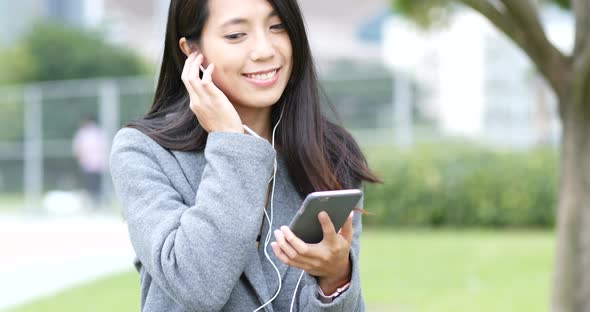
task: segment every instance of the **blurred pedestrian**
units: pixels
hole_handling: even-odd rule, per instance
[[[96,210],[100,209],[102,202],[102,175],[107,166],[107,138],[103,129],[99,126],[94,118],[87,118],[82,121],[80,127],[75,134],[73,139],[72,146],[73,153],[78,163],[80,170],[82,185],[86,194],[90,200],[91,209]]]

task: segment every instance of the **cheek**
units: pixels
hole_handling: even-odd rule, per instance
[[[227,96],[232,99],[234,93],[240,93],[239,87],[241,86],[240,81],[241,77],[239,71],[233,67],[222,67],[220,68],[216,68],[213,77],[213,81],[216,86]]]
[[[240,78],[240,65],[239,60],[237,60],[230,54],[219,54],[218,57],[212,59],[211,61],[215,66],[215,70],[212,77],[215,84],[220,85],[227,85],[235,81]]]
[[[222,68],[217,68],[212,80],[213,80],[214,84],[223,92],[226,93],[232,89],[228,87],[232,85],[232,80],[230,74]]]
[[[290,58],[292,55],[292,45],[288,35],[283,35],[285,36],[281,38],[280,45],[283,52],[285,56],[289,56]]]

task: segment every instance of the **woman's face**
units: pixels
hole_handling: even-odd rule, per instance
[[[234,105],[252,108],[263,108],[270,107],[278,101],[282,94],[290,77],[292,68],[292,46],[288,35],[282,24],[281,20],[267,0],[208,0],[209,16],[203,28],[199,49],[205,58],[204,65],[215,64],[215,71],[213,75],[213,81],[225,94]]]

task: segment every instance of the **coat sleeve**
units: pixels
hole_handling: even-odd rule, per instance
[[[361,284],[359,268],[359,261],[360,243],[359,239],[362,229],[361,214],[355,212],[353,219],[353,227],[354,231],[353,238],[351,245],[350,255],[351,267],[352,268],[350,285],[348,289],[344,292],[332,302],[327,304],[320,302],[317,296],[319,285],[316,278],[306,273],[305,272],[306,285],[302,288],[299,303],[300,311],[337,312],[361,312],[365,311],[365,306],[361,291]],[[359,202],[358,207],[363,209],[364,196]]]
[[[173,184],[183,173],[162,169],[172,166],[166,162],[173,161],[167,151],[136,129],[123,129],[115,136],[111,157],[111,172],[115,189],[122,206],[123,214],[126,219],[132,244],[139,260],[154,280],[165,292],[187,311],[219,311],[225,304],[251,256],[263,211],[264,198],[274,159],[274,151],[268,141],[239,133],[215,132],[209,134],[204,154],[206,163],[197,192],[194,206],[187,206]]]

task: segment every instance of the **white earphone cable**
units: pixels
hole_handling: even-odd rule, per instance
[[[276,175],[278,168],[276,149],[273,167],[273,174],[271,178],[272,182],[272,185],[270,201],[270,218],[265,208],[264,214],[269,224],[267,235],[266,234],[264,245],[264,252],[265,256],[272,266],[277,274],[278,280],[279,285],[277,290],[271,299],[253,311],[256,312],[262,309],[276,299],[282,287],[282,279],[279,271],[277,267],[272,260],[271,260],[267,250],[267,247],[270,242],[272,235],[271,236],[274,216],[273,202],[274,200],[274,193],[276,182]],[[278,126],[282,118],[284,110],[284,106],[283,105],[279,119],[273,129],[272,136],[272,146],[274,151],[275,141],[275,133]]]
[[[302,271],[299,278],[294,290],[290,307],[290,312],[292,312],[293,311],[294,303],[296,296],[297,291],[300,283],[302,279],[303,275],[305,272],[303,269]]]

